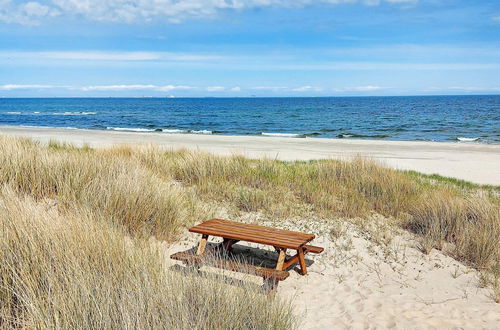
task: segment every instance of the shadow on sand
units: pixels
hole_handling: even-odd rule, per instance
[[[210,257],[222,259],[228,261],[233,261],[244,265],[262,267],[273,269],[276,267],[278,253],[274,251],[253,247],[236,244],[233,245],[231,252],[223,252],[215,248],[221,243],[213,243],[208,243],[206,252]],[[178,264],[171,266],[170,269],[179,273],[202,276],[204,277],[209,276],[233,286],[238,286],[249,285],[262,290],[267,293],[275,288],[278,284],[270,285],[269,281],[264,280],[262,286],[247,281],[234,278],[223,274],[219,274],[200,270],[200,265],[196,265],[185,262],[186,268]],[[197,250],[197,245],[183,252],[195,254]],[[290,266],[287,270],[293,270],[300,273],[300,269],[296,264]],[[314,263],[314,261],[306,258],[305,260],[308,267]]]

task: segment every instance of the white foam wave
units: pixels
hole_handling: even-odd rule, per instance
[[[269,133],[261,132],[261,135],[265,136],[280,137],[286,137],[299,138],[303,138],[306,136],[302,134],[286,133]]]
[[[21,114],[21,112],[7,112],[7,114]]]
[[[54,112],[53,115],[57,115],[74,116],[90,115],[94,115],[98,113],[94,112]]]
[[[136,128],[131,128],[113,127],[106,127],[106,129],[110,130],[119,131],[123,131],[140,132],[153,132],[156,130],[154,129]]]
[[[208,130],[191,130],[187,132],[190,132],[188,133],[197,134],[212,134],[212,131]]]
[[[455,138],[459,141],[464,142],[469,142],[478,141],[479,139],[479,137],[474,138],[460,137]]]
[[[19,127],[30,128],[40,128],[45,129],[43,128],[56,129],[61,129],[76,130],[80,130],[81,128],[67,126],[67,127],[48,126],[42,126],[24,125],[19,125]]]
[[[212,134],[213,132],[209,130],[193,130],[171,129],[160,129],[136,128],[114,127],[106,127],[106,129],[111,130],[118,131],[139,132],[155,132],[173,134],[181,134],[185,133],[198,134]]]

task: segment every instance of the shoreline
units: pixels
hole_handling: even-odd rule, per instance
[[[203,151],[223,155],[239,154],[251,158],[270,158],[288,161],[298,160],[305,161],[319,159],[347,159],[358,156],[367,157],[391,168],[416,171],[426,174],[437,174],[479,184],[500,185],[500,145],[451,142],[403,141],[329,139],[299,138],[260,136],[245,136],[190,134],[169,134],[169,133],[113,131],[57,128],[10,126],[0,126],[0,134],[4,134],[30,138],[45,143],[51,140],[70,143],[79,146],[87,144],[93,147],[104,147],[120,144],[153,144],[166,149],[176,149],[185,148],[190,150]]]

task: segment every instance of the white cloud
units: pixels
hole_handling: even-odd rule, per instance
[[[467,87],[451,87],[447,88],[448,90],[465,91],[471,92],[480,91],[500,91],[500,87],[480,87],[471,86]]]
[[[56,16],[60,12],[56,11],[51,11],[51,9],[47,6],[41,4],[37,2],[27,2],[21,6],[21,10],[29,17],[43,17],[49,15]]]
[[[195,88],[190,86],[186,86],[178,85],[180,86],[170,85],[161,86],[153,85],[149,85],[133,84],[131,85],[101,85],[80,87],[78,88],[73,87],[72,89],[79,89],[83,91],[113,91],[136,90],[152,90],[165,92],[175,90],[187,90]]]
[[[98,85],[96,86],[87,86],[79,88],[77,89],[80,89],[84,91],[111,91],[130,90],[138,90],[153,89],[157,87],[154,85]]]
[[[191,86],[175,85],[164,85],[166,86],[162,86],[154,88],[155,90],[160,91],[165,91],[182,90],[189,90],[194,89],[196,88]]]
[[[298,8],[321,3],[333,5],[343,3],[360,3],[364,5],[374,6],[384,2],[395,4],[411,4],[419,0],[298,0],[294,1],[278,0],[143,0],[46,0],[44,5],[37,2],[27,1],[17,5],[10,0],[0,0],[0,20],[7,23],[28,24],[37,24],[40,18],[47,18],[61,15],[77,15],[93,21],[118,22],[130,23],[135,22],[148,22],[155,19],[166,20],[172,23],[178,23],[187,18],[195,18],[214,17],[222,10],[243,10],[270,7]]]
[[[302,70],[306,71],[319,70],[339,71],[344,70],[360,71],[367,70],[387,71],[460,70],[493,70],[500,69],[500,64],[496,60],[500,54],[500,50],[490,45],[485,45],[473,47],[450,47],[439,45],[394,44],[374,47],[349,47],[327,48],[317,50],[294,50],[295,55],[291,55],[285,52],[279,52],[271,54],[221,53],[186,53],[143,51],[122,52],[97,50],[75,51],[18,51],[0,50],[0,61],[4,60],[10,63],[19,62],[21,66],[25,63],[35,63],[39,66],[43,62],[72,65],[75,61],[88,62],[94,65],[105,64],[113,65],[119,62],[148,62],[169,65],[184,65],[189,68],[191,64],[200,64],[209,66],[213,68],[261,70]],[[384,59],[380,61],[364,61],[355,59],[362,57],[366,57],[366,53]],[[319,52],[331,61],[312,59],[313,54]],[[456,59],[468,59],[464,61],[449,61],[450,56]],[[428,58],[438,58],[433,62],[428,62]],[[389,55],[393,59],[390,61],[385,60]],[[348,58],[353,59],[349,61],[341,60]],[[475,62],[466,61],[473,58]]]
[[[208,86],[210,87],[206,87],[206,90],[210,92],[215,92],[224,91],[225,89],[225,87],[219,86]]]
[[[289,87],[279,86],[256,86],[258,87],[253,87],[250,89],[257,90],[261,90],[278,91],[287,90],[288,88]]]
[[[33,1],[24,2],[20,4],[15,4],[10,0],[0,0],[0,22],[1,22],[25,25],[38,25],[42,19],[59,16],[62,12],[54,6],[49,6]]]
[[[57,86],[48,85],[28,84],[3,84],[5,85],[0,85],[0,90],[10,90],[29,89],[44,89],[57,88]]]
[[[372,70],[378,70],[382,71],[393,70],[403,71],[418,70],[481,70],[500,69],[500,63],[422,63],[374,62],[359,62],[336,62],[324,63],[302,64],[295,64],[273,65],[273,69],[286,70],[351,70],[355,71]]]
[[[319,87],[309,86],[302,86],[300,87],[299,87],[291,89],[291,91],[300,92],[316,91],[317,92],[322,91],[323,89]]]
[[[335,92],[367,92],[376,91],[380,90],[385,89],[384,87],[369,85],[365,86],[348,87],[342,88],[333,88],[332,90]]]
[[[6,51],[0,51],[0,58],[31,59],[42,60],[58,60],[93,61],[194,61],[219,60],[223,58],[222,56],[214,55],[193,54],[183,53],[161,52],[136,51],[128,52],[100,51],[52,51],[30,52]]]
[[[237,92],[241,91],[241,88],[237,86],[229,89],[229,90],[233,92]]]

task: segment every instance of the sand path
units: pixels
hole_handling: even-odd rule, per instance
[[[482,184],[500,185],[500,145],[489,145],[473,143],[454,143],[354,140],[308,138],[306,139],[273,137],[176,134],[124,132],[46,128],[16,127],[0,126],[0,133],[28,137],[43,141],[56,140],[68,142],[78,145],[85,143],[95,146],[109,146],[115,144],[155,144],[168,149],[187,148],[193,150],[201,150],[225,155],[238,153],[253,158],[269,157],[283,160],[344,159],[359,155],[369,157],[394,168],[413,170],[429,174],[435,173]]]

